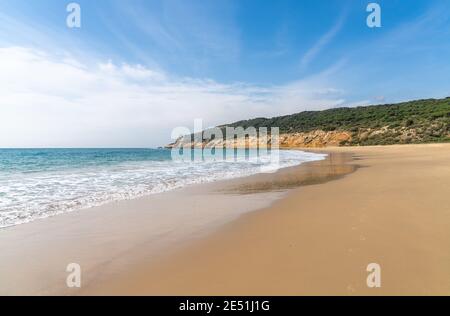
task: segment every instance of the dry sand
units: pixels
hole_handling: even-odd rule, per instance
[[[86,294],[250,295],[432,295],[450,295],[450,144],[326,149],[329,153],[353,153],[355,160],[351,163],[360,167],[357,171],[338,180],[294,189],[284,198],[268,208],[241,216],[238,220],[226,225],[217,232],[178,251],[174,254],[160,257],[152,262],[143,262],[114,279],[86,287],[79,293]],[[367,273],[366,268],[369,263],[378,263],[381,267],[381,288],[368,288],[366,284]]]

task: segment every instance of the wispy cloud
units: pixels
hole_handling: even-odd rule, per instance
[[[407,19],[399,19],[388,24],[377,30],[368,30],[368,40],[345,48],[346,56],[350,62],[336,82],[346,82],[348,89],[357,88],[352,93],[356,99],[370,100],[371,104],[391,103],[430,97],[438,98],[448,96],[449,77],[450,65],[441,58],[450,54],[450,43],[447,39],[450,35],[450,17],[447,13],[450,8],[450,3],[443,1],[428,1],[426,7]]]
[[[335,24],[323,35],[319,38],[316,42],[302,57],[300,62],[300,66],[302,70],[308,67],[308,66],[320,53],[335,37],[339,32],[342,28],[345,19],[345,15],[341,15]]]
[[[128,25],[139,38],[139,49],[135,49],[136,45],[128,40],[121,34],[121,30],[115,25],[106,21],[111,31],[119,37],[127,47],[131,47],[139,56],[149,55],[166,64],[180,66],[196,70],[205,68],[217,62],[233,63],[237,60],[240,50],[240,44],[239,33],[233,17],[234,7],[227,2],[201,3],[194,1],[164,1],[156,8],[148,8],[118,1],[116,5],[116,11],[129,21]]]

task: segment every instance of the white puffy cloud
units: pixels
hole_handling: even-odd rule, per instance
[[[295,82],[282,86],[263,87],[240,83],[223,84],[207,79],[179,78],[140,65],[116,64],[111,61],[92,63],[84,63],[71,57],[56,57],[44,52],[22,47],[2,47],[0,51],[0,147],[129,147],[158,146],[169,142],[172,129],[178,126],[192,127],[194,118],[202,118],[206,127],[248,118],[264,116],[273,116],[338,105],[343,102],[342,91],[320,85],[320,78]]]

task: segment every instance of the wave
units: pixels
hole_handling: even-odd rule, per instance
[[[5,168],[5,159],[0,151],[0,203],[0,228],[17,225],[60,214],[101,205],[110,202],[131,199],[181,188],[189,185],[247,176],[261,172],[262,168],[269,165],[270,161],[262,159],[238,159],[232,162],[224,161],[181,162],[171,160],[166,151],[151,151],[144,155],[138,150],[133,150],[133,154],[126,150],[118,153],[101,151],[100,154],[87,151],[70,153],[64,152],[45,153],[44,157],[38,155],[38,159],[23,158],[29,153],[18,152],[15,159],[9,157],[15,167]],[[308,161],[323,160],[326,155],[308,153],[300,151],[287,150],[279,152],[279,167],[283,168],[298,165]]]

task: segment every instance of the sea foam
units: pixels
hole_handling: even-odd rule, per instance
[[[0,150],[0,228],[21,224],[59,214],[101,205],[109,202],[135,198],[180,188],[190,185],[247,176],[261,172],[262,168],[271,162],[266,159],[236,159],[236,161],[212,161],[192,162],[172,161],[169,150],[137,149],[78,149],[14,150]],[[325,155],[291,150],[279,151],[279,168],[298,165],[305,162],[325,159]]]

